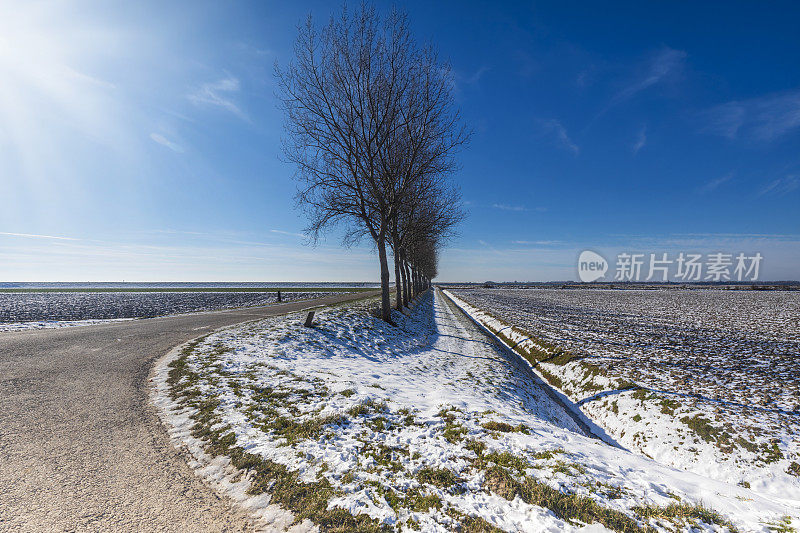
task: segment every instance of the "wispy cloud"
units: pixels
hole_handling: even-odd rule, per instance
[[[730,173],[725,175],[711,180],[702,185],[698,190],[699,193],[709,193],[715,190],[725,183],[732,179],[734,173]]]
[[[232,99],[231,95],[238,93],[240,89],[240,83],[238,79],[229,75],[229,76],[214,82],[204,83],[196,90],[188,95],[188,99],[197,106],[214,106],[219,107],[232,113],[243,120],[249,121],[248,117]]]
[[[609,107],[620,103],[633,97],[643,91],[653,86],[662,81],[672,74],[679,70],[682,66],[687,54],[685,52],[665,47],[655,54],[648,62],[642,74],[631,82],[616,94],[610,103]]]
[[[733,101],[714,107],[702,115],[706,123],[701,127],[702,132],[723,136],[732,139],[742,137],[764,141],[772,141],[800,127],[800,90],[794,90],[750,99]]]
[[[0,232],[0,235],[8,236],[29,238],[42,239],[60,240],[69,241],[76,241],[80,239],[68,237],[36,234],[19,233],[5,232]]]
[[[576,77],[575,83],[577,86],[582,88],[590,84],[592,77],[592,68],[586,69],[580,72]]]
[[[564,241],[552,240],[539,240],[535,241],[523,240],[516,240],[511,242],[514,244],[521,245],[551,246],[565,244]]]
[[[176,143],[171,141],[162,135],[157,133],[151,133],[150,136],[151,140],[152,140],[158,144],[164,146],[177,153],[183,153],[184,149]]]
[[[452,68],[448,69],[442,69],[442,74],[449,83],[456,96],[461,97],[465,87],[477,85],[483,77],[485,73],[489,71],[490,67],[483,65],[473,72],[471,73],[465,73]]]
[[[541,126],[544,132],[554,137],[555,140],[562,146],[577,155],[581,151],[577,145],[569,136],[566,129],[560,121],[556,119],[541,120]]]
[[[248,42],[241,41],[234,44],[234,48],[239,51],[257,56],[274,56],[275,52],[271,49],[267,48],[263,48]]]
[[[476,71],[469,75],[465,77],[463,77],[463,81],[469,84],[474,84],[479,82],[486,72],[490,70],[489,66],[484,65],[479,67]]]
[[[547,207],[540,206],[532,207],[517,205],[512,205],[496,203],[490,207],[506,211],[519,212],[526,212],[530,211],[539,212],[547,212]]]
[[[640,150],[647,144],[646,126],[643,126],[639,133],[635,142],[632,147],[633,154],[637,154],[639,150]]]
[[[502,210],[507,211],[513,211],[520,212],[529,210],[526,206],[519,206],[496,203],[492,205],[493,208]]]
[[[800,187],[800,178],[796,175],[788,175],[788,176],[774,180],[762,189],[758,194],[759,196],[770,195],[784,194],[792,192]]]
[[[290,232],[276,229],[271,229],[270,232],[272,233],[284,235],[297,237],[301,238],[305,237],[305,235],[301,233]]]
[[[626,85],[615,94],[608,103],[593,119],[598,119],[612,108],[633,98],[640,93],[656,85],[669,79],[681,70],[687,54],[683,51],[673,49],[666,46],[657,52],[638,69],[639,73],[631,78]]]

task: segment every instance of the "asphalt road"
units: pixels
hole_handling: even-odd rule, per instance
[[[220,311],[81,327],[0,333],[0,531],[249,531],[248,517],[200,481],[173,447],[149,399],[149,374],[154,362],[173,347],[205,333],[235,323],[299,310],[319,304],[331,304],[365,297],[369,293],[355,293],[259,308]]]

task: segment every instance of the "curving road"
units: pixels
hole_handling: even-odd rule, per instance
[[[70,328],[0,333],[0,531],[249,531],[248,518],[200,481],[173,447],[149,399],[148,377],[153,363],[173,347],[209,331],[244,321],[363,298],[372,293],[355,293],[259,308],[239,309]]]

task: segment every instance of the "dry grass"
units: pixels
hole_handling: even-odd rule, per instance
[[[599,523],[613,530],[622,533],[635,532],[637,533],[654,531],[646,526],[641,526],[633,519],[621,512],[600,506],[596,501],[588,497],[564,493],[545,484],[537,481],[527,476],[522,476],[520,480],[515,479],[507,470],[499,466],[494,466],[487,469],[485,476],[485,488],[498,495],[510,501],[517,497],[530,504],[548,508],[558,517],[569,522]]]

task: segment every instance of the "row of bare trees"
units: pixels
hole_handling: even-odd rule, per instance
[[[310,17],[299,29],[294,58],[285,68],[275,67],[287,129],[284,150],[287,159],[296,165],[298,184],[297,202],[309,215],[308,231],[315,243],[325,229],[341,224],[345,227],[344,244],[352,245],[369,235],[378,251],[382,292],[381,317],[390,322],[390,270],[387,251],[393,252],[397,309],[426,287],[437,274],[438,251],[464,215],[459,192],[449,179],[457,169],[455,155],[469,139],[453,100],[453,85],[449,66],[441,62],[432,47],[419,47],[411,36],[406,15],[395,9],[382,18],[371,6],[364,4],[355,11],[344,10],[319,30]]]

